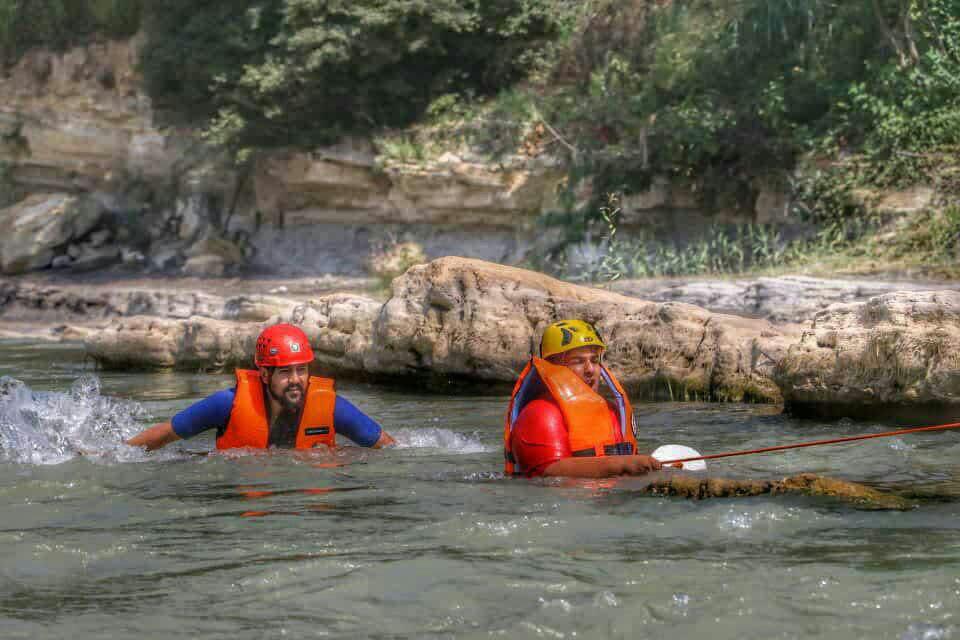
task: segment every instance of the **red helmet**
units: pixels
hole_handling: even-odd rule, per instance
[[[271,326],[263,330],[256,341],[255,365],[259,367],[282,367],[300,364],[307,364],[313,361],[314,355],[307,337],[303,331],[294,325],[284,323]]]

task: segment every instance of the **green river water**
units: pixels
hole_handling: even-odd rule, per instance
[[[502,396],[449,397],[345,383],[338,390],[395,434],[401,446],[380,452],[344,446],[334,460],[284,454],[195,456],[212,448],[212,437],[202,436],[148,456],[117,441],[231,383],[230,375],[95,373],[77,346],[0,343],[0,375],[14,378],[0,380],[0,638],[509,638],[882,638],[930,640],[960,636],[960,435],[951,431],[714,462],[710,472],[731,476],[772,478],[807,471],[930,496],[908,512],[865,511],[832,499],[788,496],[696,501],[642,495],[631,483],[505,480],[501,472]],[[766,406],[647,403],[636,408],[642,444],[685,443],[705,453],[885,430],[893,424],[822,423],[785,418]]]

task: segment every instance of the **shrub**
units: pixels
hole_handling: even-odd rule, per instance
[[[57,49],[82,43],[95,34],[118,38],[129,36],[136,32],[140,25],[143,4],[141,0],[0,0],[0,64],[11,64],[27,49],[34,46],[45,46]]]
[[[518,80],[532,63],[530,54],[555,35],[556,26],[545,2],[522,0],[481,1],[437,0],[427,3],[417,0],[253,0],[199,4],[183,0],[157,0],[150,5],[148,24],[151,37],[143,59],[150,92],[160,103],[190,115],[213,116],[210,140],[235,148],[251,146],[309,146],[330,142],[341,135],[406,125],[418,119],[435,97],[469,91],[488,96]],[[185,55],[192,64],[181,64]]]
[[[394,240],[390,240],[374,248],[367,260],[367,268],[369,273],[378,279],[381,285],[385,287],[389,286],[393,279],[405,273],[410,267],[427,262],[427,258],[421,246],[414,242],[398,242]]]

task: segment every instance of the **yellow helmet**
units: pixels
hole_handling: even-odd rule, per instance
[[[606,345],[594,327],[590,324],[581,320],[562,320],[549,325],[543,332],[540,347],[540,357],[544,358],[585,346],[598,346],[606,350]]]

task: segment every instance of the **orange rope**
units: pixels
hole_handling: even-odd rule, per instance
[[[960,422],[940,425],[905,429],[874,434],[815,441],[789,445],[785,445],[749,450],[716,454],[672,460],[662,462],[663,466],[674,465],[697,460],[706,460],[771,452],[856,441],[868,439],[894,436],[927,431],[939,431],[960,428]]]

